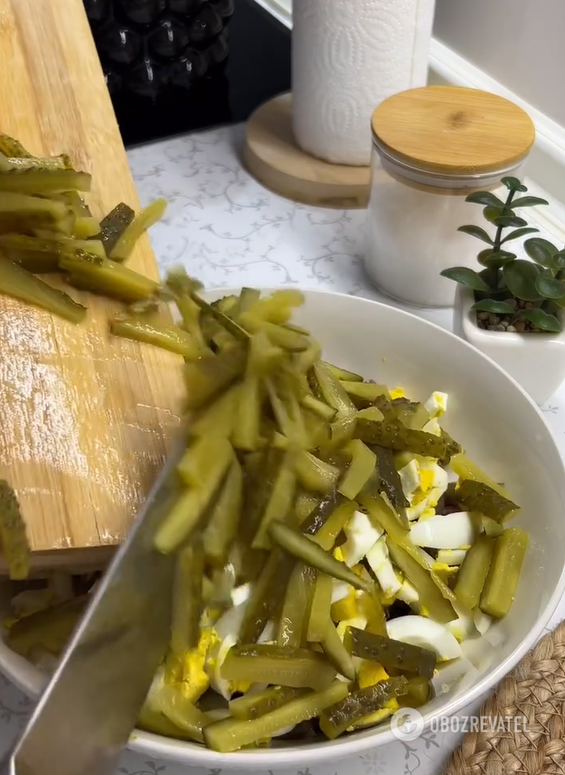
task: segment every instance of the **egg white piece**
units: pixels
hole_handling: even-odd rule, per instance
[[[434,651],[440,661],[445,661],[458,658],[462,653],[460,645],[455,637],[445,626],[426,617],[415,615],[408,615],[389,620],[386,625],[387,633],[390,638],[421,647]]]
[[[409,520],[412,521],[420,517],[429,509],[435,509],[441,497],[446,491],[448,484],[448,474],[433,458],[421,458],[418,462],[420,482],[420,486],[424,491],[424,497],[421,497],[416,504],[414,495],[409,501],[411,505],[406,510],[406,515]]]
[[[422,430],[427,433],[438,436],[441,436],[441,427],[438,419],[434,418],[430,420],[423,426]]]
[[[484,638],[489,642],[492,647],[497,647],[502,645],[506,640],[506,636],[502,628],[498,627],[490,627],[486,633],[485,632]]]
[[[427,502],[428,498],[424,498],[421,502],[412,507],[407,507],[405,511],[407,518],[411,523],[419,519],[428,509]]]
[[[474,539],[474,529],[470,514],[466,512],[458,512],[453,514],[436,516],[414,524],[410,527],[410,537],[414,544],[425,547],[439,549],[453,549],[472,544]]]
[[[364,630],[367,625],[367,621],[366,617],[360,615],[349,619],[345,619],[340,622],[337,626],[337,632],[341,640],[343,641],[347,627],[352,627]]]
[[[412,460],[406,465],[398,470],[398,472],[404,494],[409,501],[411,500],[415,492],[420,487],[420,475],[418,462],[416,460]]]
[[[396,595],[398,599],[404,602],[408,605],[416,603],[419,601],[419,595],[416,589],[409,581],[405,579]]]
[[[499,654],[490,644],[488,640],[489,633],[483,637],[470,638],[460,644],[463,652],[464,658],[470,661],[478,671],[483,672],[494,666],[499,664],[500,658]]]
[[[332,587],[331,602],[332,604],[341,600],[349,596],[354,589],[354,587],[346,582],[334,579],[332,582]]]
[[[434,495],[437,495],[436,503],[430,505],[437,506],[437,501],[446,490],[448,482],[448,475],[445,469],[438,464],[435,459],[424,457],[419,460],[420,477],[422,480],[423,472],[427,472],[431,473],[431,490]]]
[[[423,405],[432,419],[442,416],[447,411],[448,399],[448,394],[438,391],[434,391]]]
[[[393,597],[400,590],[402,583],[395,571],[392,563],[389,557],[389,553],[385,538],[381,537],[374,545],[367,554],[366,558],[378,581],[384,593],[388,597]]]
[[[352,567],[361,561],[367,553],[383,533],[383,530],[374,526],[367,515],[360,511],[355,511],[345,527],[344,530],[347,540],[341,547],[343,554],[344,561],[348,567]]]
[[[214,628],[219,638],[222,639],[229,635],[233,635],[237,639],[240,631],[247,606],[247,601],[246,601],[226,611],[214,624]]]
[[[437,554],[436,562],[452,566],[461,565],[467,553],[467,550],[461,549],[440,549]]]
[[[232,682],[222,677],[221,670],[224,662],[229,652],[238,642],[238,636],[232,633],[230,633],[212,650],[206,662],[205,671],[208,676],[211,687],[226,700],[230,699],[233,693]],[[252,685],[259,691],[267,687],[266,683]]]
[[[206,672],[209,678],[211,687],[226,700],[230,699],[232,694],[229,681],[221,676],[221,669],[229,651],[237,642],[237,636],[229,633],[212,651],[206,665]]]
[[[248,600],[251,594],[251,583],[246,583],[234,588],[231,592],[231,598],[233,606],[238,606]]]
[[[467,638],[474,637],[477,633],[477,629],[475,625],[473,617],[470,613],[466,615],[460,615],[458,618],[446,623],[445,626],[448,631],[454,635],[459,642],[466,640]]]
[[[493,622],[492,618],[478,609],[473,612],[475,626],[481,635],[485,635],[485,634],[490,628]]]
[[[268,643],[275,640],[275,623],[273,620],[269,620],[266,624],[264,629],[257,641],[258,644]]]
[[[289,733],[293,730],[295,725],[291,725],[279,730],[271,735],[271,737],[277,737],[285,735]]]
[[[223,614],[214,625],[214,629],[220,641],[211,651],[206,662],[205,671],[209,678],[211,687],[228,701],[231,696],[230,682],[221,676],[221,668],[229,651],[237,642],[247,605],[247,601],[235,607],[230,609]]]

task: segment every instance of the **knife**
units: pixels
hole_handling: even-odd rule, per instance
[[[56,669],[26,727],[0,772],[11,775],[111,775],[134,727],[154,674],[165,652],[170,635],[174,557],[161,555],[153,547],[153,536],[169,510],[178,491],[175,468],[184,446],[179,443],[179,448],[166,465],[137,517],[125,543],[121,546],[99,584]]]

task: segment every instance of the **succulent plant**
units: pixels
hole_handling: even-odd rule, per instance
[[[545,238],[533,237],[524,241],[524,248],[531,261],[518,258],[516,253],[507,250],[507,243],[538,231],[535,227],[528,226],[527,221],[516,214],[515,210],[549,204],[544,198],[526,195],[528,188],[515,177],[504,177],[501,182],[509,192],[504,202],[491,191],[476,191],[466,197],[466,201],[482,205],[485,220],[496,227],[494,237],[478,225],[463,225],[457,230],[477,238],[489,246],[478,253],[477,260],[483,268],[479,271],[464,267],[451,267],[440,274],[474,290],[475,302],[471,308],[477,312],[487,312],[497,315],[511,315],[514,320],[526,320],[537,329],[546,332],[560,332],[562,327],[558,311],[565,308],[565,250],[560,250]],[[527,303],[527,310],[508,303],[509,299]]]

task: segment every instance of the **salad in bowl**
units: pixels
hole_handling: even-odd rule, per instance
[[[465,438],[452,437],[444,427],[452,398],[440,383],[421,400],[414,399],[406,385],[379,382],[379,368],[372,367],[369,377],[327,360],[317,339],[293,317],[304,295],[289,289],[263,296],[252,288],[207,303],[191,278],[178,271],[169,278],[167,302],[176,301],[185,334],[191,337],[190,356],[185,357],[187,446],[177,471],[178,494],[155,537],[155,551],[177,555],[170,645],[141,709],[138,729],[169,738],[188,741],[220,753],[342,739],[385,724],[400,708],[423,708],[445,691],[446,671],[470,666],[466,644],[488,636],[512,609],[530,537],[514,520],[520,509],[519,499],[464,452]],[[27,587],[14,596],[5,640],[10,649],[48,669],[63,647],[85,605],[96,578],[54,576],[48,583]],[[130,330],[124,335],[147,337],[147,326]]]

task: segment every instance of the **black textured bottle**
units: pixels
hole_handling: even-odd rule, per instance
[[[233,0],[83,0],[110,92],[115,103],[127,93],[154,101],[170,92],[187,91],[197,82],[216,73],[225,61],[228,53],[228,22],[233,12]]]

